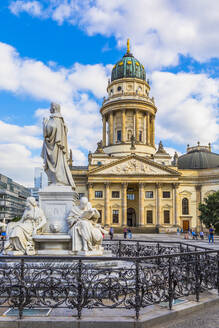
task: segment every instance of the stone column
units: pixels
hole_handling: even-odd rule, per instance
[[[139,220],[138,225],[140,226],[144,226],[145,221],[144,218],[144,185],[143,183],[139,183]]]
[[[138,110],[136,110],[135,113],[135,135],[136,141],[139,141],[139,127],[138,114]]]
[[[110,210],[109,205],[110,195],[109,197],[110,189],[110,185],[107,181],[104,185],[105,187],[105,191],[104,206],[105,220],[104,224],[107,226],[110,226]]]
[[[109,144],[112,145],[113,143],[114,135],[113,131],[114,133],[113,128],[114,130],[113,118],[113,114],[114,113],[110,112],[109,117]]]
[[[92,183],[88,183],[88,199],[90,203],[92,201],[92,197],[93,185]]]
[[[173,183],[173,223],[174,225],[178,225],[178,206],[177,208],[178,200],[178,195],[177,190],[179,186],[179,184],[177,183]]]
[[[152,134],[151,139],[152,137],[151,143],[154,147],[155,145],[155,116],[152,116]]]
[[[122,183],[122,226],[126,226],[127,224],[127,183]]]
[[[122,142],[125,142],[126,140],[126,111],[124,110],[122,110]]]
[[[146,127],[147,123],[147,118],[146,113],[144,113],[144,117],[143,118],[144,122],[143,135],[143,141],[145,145],[147,141],[147,139],[146,132],[147,134],[146,130],[147,131]]]
[[[159,183],[154,184],[156,185],[156,224],[159,228],[160,222],[160,206],[161,190],[161,184]]]
[[[106,145],[106,118],[104,114],[102,118],[103,130],[103,138],[102,136],[103,140],[103,147],[107,146]]]
[[[202,185],[196,185],[196,218],[197,218],[196,222],[196,226],[199,231],[202,227],[202,225],[199,218],[200,214],[199,207],[200,202],[201,204],[202,198]]]
[[[146,118],[147,121],[146,124],[147,122],[146,127],[146,144],[149,145],[150,145],[150,115],[148,112]]]

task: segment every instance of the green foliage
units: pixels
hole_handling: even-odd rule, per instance
[[[209,195],[208,197],[204,199],[204,203],[200,204],[199,205],[199,209],[201,213],[200,217],[200,221],[204,224],[209,228],[211,225],[215,227],[219,221],[219,191]]]
[[[17,222],[20,221],[21,217],[14,217],[11,221],[13,222]]]

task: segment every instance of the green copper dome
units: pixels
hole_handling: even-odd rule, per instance
[[[129,44],[129,40],[127,44],[128,45],[126,54],[123,57],[123,58],[114,65],[111,76],[111,81],[113,81],[119,79],[128,77],[137,78],[144,80],[146,80],[146,74],[144,68],[144,66],[130,53]]]

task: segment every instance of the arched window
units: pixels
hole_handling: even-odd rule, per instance
[[[128,130],[127,137],[128,141],[130,141],[132,136],[133,135],[132,130]]]
[[[187,198],[183,198],[182,201],[182,214],[184,215],[188,215],[189,213],[189,202]]]

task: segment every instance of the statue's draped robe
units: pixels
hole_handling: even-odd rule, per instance
[[[89,219],[92,217],[93,209],[90,203],[88,203],[86,208],[82,211],[79,206],[73,206],[71,211],[67,220],[70,228],[69,233],[72,237],[72,252],[85,251],[87,250],[92,251],[94,246],[101,244],[103,237],[99,225],[93,224],[92,220]]]
[[[67,134],[67,128],[61,115],[59,114],[50,115],[50,119],[44,123],[44,141],[41,156],[44,159],[45,171],[47,173],[49,181],[54,184],[63,185],[70,185],[74,189],[76,188],[68,164],[68,157]]]
[[[40,208],[36,207],[32,207],[31,209],[27,209],[25,210],[21,220],[18,222],[12,222],[8,224],[6,234],[8,237],[8,239],[6,243],[5,248],[11,247],[14,250],[23,252],[25,254],[27,247],[28,242],[32,240],[32,236],[35,228],[38,227],[42,220],[45,220],[44,214],[42,210]]]

